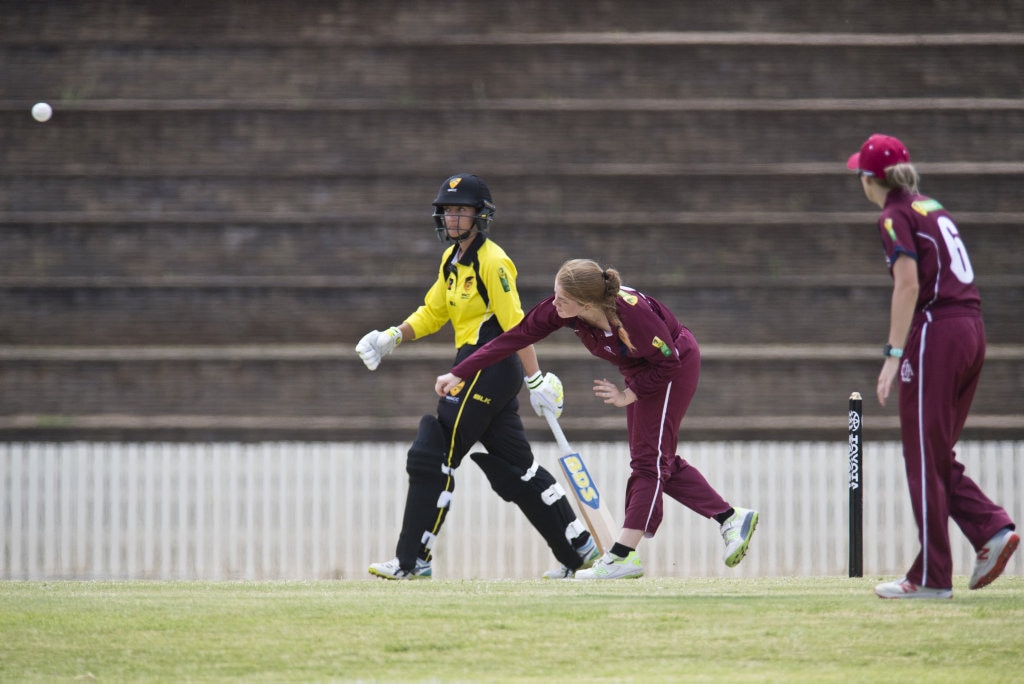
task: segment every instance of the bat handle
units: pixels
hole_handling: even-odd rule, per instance
[[[541,409],[557,442],[561,450],[566,454],[574,453],[565,435],[558,422],[557,417],[545,409]]]

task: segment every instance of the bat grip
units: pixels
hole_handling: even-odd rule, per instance
[[[545,409],[541,409],[557,442],[561,450],[566,454],[574,453],[565,435],[558,422],[557,417]]]

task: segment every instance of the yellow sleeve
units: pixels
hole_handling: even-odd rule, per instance
[[[426,294],[424,298],[424,303],[405,320],[414,330],[416,340],[439,331],[449,319],[449,313],[447,301],[447,286],[444,276],[443,271],[439,270],[438,278]]]

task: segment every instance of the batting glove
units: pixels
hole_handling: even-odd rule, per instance
[[[564,402],[564,394],[562,382],[557,376],[551,373],[543,374],[539,371],[525,380],[530,391],[530,402],[537,415],[542,417],[545,410],[557,418],[562,414]]]
[[[398,327],[392,327],[382,332],[374,330],[366,334],[354,348],[368,369],[372,371],[378,367],[383,357],[388,355],[402,342],[402,333]]]

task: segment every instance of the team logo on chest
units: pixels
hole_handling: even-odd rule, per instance
[[[470,299],[475,287],[475,277],[471,275],[465,278],[462,287],[462,291],[460,295],[461,299],[466,300]]]

